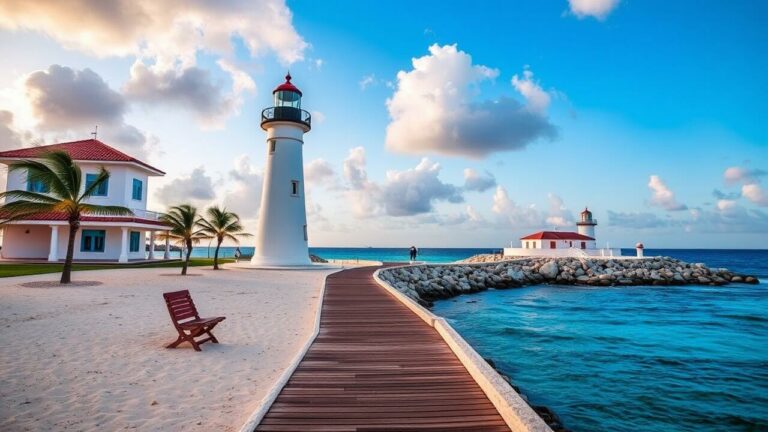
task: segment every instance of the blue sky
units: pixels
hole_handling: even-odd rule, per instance
[[[628,247],[641,240],[649,247],[764,248],[768,232],[768,66],[767,6],[762,2],[572,0],[471,3],[447,8],[444,2],[231,2],[226,5],[198,4],[180,11],[172,2],[132,2],[130,7],[105,9],[83,19],[77,8],[93,10],[93,1],[81,0],[67,10],[47,2],[0,11],[0,53],[10,66],[0,72],[0,111],[5,111],[0,137],[2,148],[86,137],[97,121],[107,142],[144,157],[169,173],[151,185],[154,209],[185,200],[203,206],[217,201],[233,208],[255,229],[265,153],[264,134],[258,124],[261,109],[270,104],[271,91],[288,69],[305,95],[303,106],[314,113],[314,128],[306,137],[305,154],[311,246],[466,246],[501,247],[527,233],[543,229],[571,230],[579,211],[587,204],[598,219],[598,244]],[[73,35],[68,23],[78,23],[89,32]],[[94,110],[81,109],[90,100]],[[140,21],[144,12],[153,22]]]

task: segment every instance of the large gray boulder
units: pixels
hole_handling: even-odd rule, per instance
[[[559,272],[559,268],[556,262],[553,260],[545,263],[539,268],[538,273],[544,277],[548,279],[552,279],[556,278]]]
[[[508,269],[507,274],[510,278],[516,282],[521,283],[523,283],[525,279],[525,273],[520,270]]]

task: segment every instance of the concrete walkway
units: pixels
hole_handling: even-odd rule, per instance
[[[509,431],[508,427],[494,407],[454,354],[437,333],[374,281],[371,274],[379,267],[366,267],[339,272],[328,277],[322,308],[319,335],[298,367],[256,430],[269,431]]]

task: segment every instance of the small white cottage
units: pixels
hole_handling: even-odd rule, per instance
[[[504,248],[504,256],[545,256],[549,257],[566,256],[621,256],[621,249],[598,249],[595,234],[595,228],[597,221],[593,219],[591,211],[586,208],[580,214],[580,220],[576,223],[578,232],[566,231],[540,231],[520,238],[520,247]]]
[[[155,259],[154,248],[146,249],[147,237],[153,246],[156,231],[165,231],[168,227],[159,221],[159,213],[147,211],[148,183],[151,177],[164,176],[164,172],[146,163],[119,151],[96,139],[85,140],[0,152],[0,163],[10,165],[17,161],[36,158],[45,152],[57,150],[67,152],[82,170],[84,179],[83,188],[96,177],[102,165],[111,173],[110,178],[89,201],[94,204],[123,206],[132,210],[135,215],[127,217],[84,215],[81,220],[81,228],[77,234],[74,257],[75,261],[111,261],[123,263],[136,260]],[[0,255],[3,259],[60,261],[65,258],[69,233],[68,221],[63,213],[36,214],[23,220],[13,221],[3,228],[3,239]],[[6,190],[24,190],[46,193],[45,185],[27,181],[26,173],[18,171],[8,172]],[[167,242],[163,259],[169,259]]]

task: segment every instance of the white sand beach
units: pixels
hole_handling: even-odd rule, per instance
[[[0,431],[70,430],[215,431],[238,430],[312,333],[319,295],[325,276],[334,270],[295,271],[291,272],[232,269],[217,271],[192,267],[189,272],[198,276],[178,277],[179,269],[124,269],[73,273],[75,281],[101,281],[103,285],[86,287],[27,288],[19,285],[26,282],[58,279],[58,274],[0,279]],[[221,344],[204,343],[199,354],[186,343],[175,349],[163,348],[176,338],[161,292],[189,288],[202,316],[227,316],[214,332]]]

